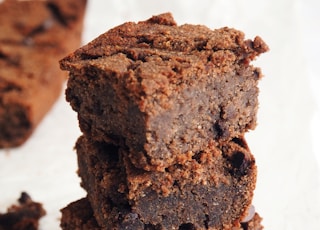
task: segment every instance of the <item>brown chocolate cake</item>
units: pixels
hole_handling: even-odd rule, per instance
[[[66,92],[66,99],[77,113],[80,127],[83,134],[77,141],[76,147],[81,185],[87,192],[87,198],[73,203],[62,210],[61,228],[66,229],[85,229],[90,227],[94,229],[189,230],[209,229],[214,230],[257,230],[262,229],[260,216],[250,209],[256,182],[257,170],[255,160],[248,147],[244,138],[245,131],[255,128],[258,103],[258,83],[261,77],[260,69],[249,64],[255,57],[269,49],[259,36],[251,40],[246,40],[242,32],[226,27],[214,30],[200,25],[176,25],[171,13],[159,15],[138,23],[128,22],[110,30],[60,61],[61,69],[69,71],[69,78]],[[86,210],[73,212],[78,206]]]
[[[18,199],[19,203],[18,205],[13,205],[8,209],[7,213],[0,213],[0,230],[37,230],[39,225],[39,219],[45,215],[46,213],[42,206],[42,203],[34,202],[28,194],[22,191],[20,198]]]
[[[228,141],[236,137],[241,137],[245,131],[256,128],[256,118],[258,89],[257,85],[261,75],[260,69],[250,65],[250,61],[269,49],[259,36],[252,40],[245,40],[243,32],[229,28],[211,30],[205,26],[188,24],[177,26],[171,14],[163,14],[138,23],[129,22],[110,30],[65,58],[60,62],[61,68],[70,72],[66,96],[72,107],[78,114],[80,127],[84,134],[97,141],[111,141],[118,145],[127,146],[130,150],[130,159],[135,166],[143,169],[160,171],[178,162],[180,158],[192,152],[196,152],[204,148],[210,140],[220,141]]]
[[[6,0],[0,4],[0,121],[0,148],[14,147],[20,145],[26,141],[41,120],[49,110],[57,99],[60,94],[66,75],[60,71],[58,62],[61,58],[80,46],[83,21],[86,3],[86,0],[52,0],[42,1],[32,0],[28,1]]]
[[[256,180],[256,168],[254,159],[243,139],[235,139],[221,146],[215,146],[213,142],[208,144],[207,148],[196,153],[167,168],[164,172],[148,171],[134,167],[127,156],[126,150],[109,143],[97,143],[82,137],[78,141],[76,147],[79,165],[79,174],[82,180],[82,186],[87,190],[89,199],[94,211],[96,219],[100,226],[107,228],[119,224],[113,220],[113,213],[130,213],[139,217],[139,222],[143,225],[157,226],[161,229],[179,229],[179,226],[190,225],[197,229],[224,229],[231,225],[235,226],[239,225],[251,203]]]
[[[96,221],[94,217],[92,209],[90,203],[86,197],[71,203],[66,207],[61,210],[62,214],[61,227],[64,230],[99,230],[106,229],[99,226]],[[149,225],[144,225],[141,223],[139,224],[139,220],[134,221],[137,217],[137,215],[121,213],[122,218],[117,218],[113,219],[118,222],[114,228],[107,228],[110,229],[126,229],[130,230],[134,229],[139,230],[161,230],[161,228],[153,227]],[[241,223],[241,227],[232,227],[231,230],[262,230],[263,228],[261,224],[261,218],[256,212],[252,219],[247,222]],[[179,230],[195,230],[191,225],[184,225],[179,228]],[[114,217],[118,217],[120,215],[116,213]],[[138,224],[134,224],[136,221]],[[135,229],[134,226],[138,226]]]

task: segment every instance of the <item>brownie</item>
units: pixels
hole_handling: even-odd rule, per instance
[[[214,30],[201,25],[177,25],[169,13],[159,15],[138,23],[128,22],[108,31],[60,61],[61,69],[69,71],[70,76],[66,93],[67,100],[78,114],[80,127],[83,133],[98,141],[107,141],[126,146],[131,149],[130,159],[137,167],[149,170],[161,170],[177,162],[182,155],[198,151],[205,147],[209,140],[228,141],[235,137],[241,137],[245,131],[255,128],[258,102],[258,82],[262,75],[260,69],[249,64],[259,54],[269,49],[259,36],[247,41],[241,31],[226,27]]]
[[[86,197],[81,199],[73,202],[69,204],[61,210],[61,214],[62,214],[61,218],[60,227],[64,230],[99,230],[101,229],[97,223],[94,217],[94,215],[90,204]]]
[[[18,199],[19,203],[18,205],[13,205],[8,209],[7,213],[0,213],[0,230],[37,230],[39,225],[39,219],[45,215],[46,213],[42,206],[42,203],[34,202],[31,198],[26,192],[22,192],[20,198]]]
[[[94,216],[90,203],[86,197],[71,203],[66,207],[61,210],[62,214],[61,227],[64,230],[96,230],[105,229],[100,227],[97,223]],[[133,229],[133,222],[134,218],[138,219],[138,216],[131,213],[125,214],[122,212],[114,215],[114,220],[118,223],[112,227],[110,225],[107,229]],[[248,222],[242,223],[240,227],[233,227],[232,230],[262,230],[263,228],[261,224],[261,217],[256,212],[252,219],[248,220]],[[160,230],[161,228],[145,225],[141,223],[137,229],[146,230]],[[179,228],[179,230],[195,230],[191,225],[184,225]],[[118,218],[119,215],[122,218]],[[136,221],[139,222],[139,220]]]
[[[61,58],[80,46],[81,42],[81,35],[86,4],[86,0],[55,0],[41,1],[33,0],[27,1],[7,0],[0,3],[0,118],[0,148],[5,148],[18,146],[24,143],[32,133],[36,127],[49,110],[60,95],[63,86],[67,76],[60,70],[58,62]]]
[[[163,171],[148,171],[135,167],[128,158],[128,150],[110,143],[102,142],[95,142],[83,136],[78,139],[76,146],[80,176],[82,180],[82,185],[88,193],[88,198],[92,206],[96,219],[100,226],[106,228],[117,225],[118,221],[113,219],[116,213],[124,213],[132,217],[139,217],[138,225],[148,225],[163,229],[177,229],[182,226],[192,226],[196,229],[226,229],[231,226],[238,226],[250,206],[256,182],[256,167],[254,158],[251,154],[243,138],[235,138],[221,146],[217,146],[215,141],[210,142],[206,148],[196,153],[181,158],[179,163],[170,166]],[[131,229],[141,229],[137,227]],[[122,218],[118,215],[117,219]]]

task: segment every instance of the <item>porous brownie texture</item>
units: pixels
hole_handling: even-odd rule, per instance
[[[250,61],[269,49],[259,36],[251,40],[245,40],[243,32],[225,27],[220,29],[212,30],[204,26],[188,24],[177,26],[170,13],[152,17],[149,20],[137,23],[129,22],[114,28],[105,33],[60,61],[61,69],[70,71],[66,97],[78,115],[80,127],[84,133],[97,141],[111,141],[119,145],[124,145],[132,150],[130,157],[135,166],[148,170],[161,170],[177,162],[182,155],[198,151],[205,147],[210,140],[225,141],[242,136],[244,132],[255,128],[258,102],[258,82],[262,75],[259,68],[250,65]]]
[[[235,138],[221,146],[215,146],[216,142],[209,142],[207,147],[194,154],[186,155],[177,163],[168,167],[163,171],[148,171],[135,167],[128,158],[128,150],[105,142],[95,142],[83,136],[78,139],[76,146],[80,176],[82,180],[82,185],[88,193],[88,197],[99,225],[105,228],[118,225],[118,219],[128,214],[127,218],[138,218],[140,225],[147,225],[157,229],[178,229],[184,226],[192,226],[196,229],[227,229],[233,226],[239,226],[242,219],[246,216],[251,203],[256,181],[256,167],[254,158],[251,154],[243,138]]]
[[[22,192],[20,197],[18,200],[19,204],[12,205],[7,211],[6,213],[0,213],[0,230],[37,230],[39,225],[39,219],[45,215],[46,213],[41,203],[37,202],[34,202],[31,198],[26,192]]]
[[[59,96],[67,76],[60,70],[58,62],[61,58],[80,46],[81,42],[81,35],[86,4],[86,0],[56,0],[40,1],[34,0],[27,1],[7,0],[0,3],[0,118],[0,148],[16,147],[24,143],[32,133],[41,120],[45,116]]]
[[[62,214],[61,227],[64,230],[97,230],[106,229],[99,226],[95,219],[90,203],[86,197],[71,203],[66,207],[61,210]],[[119,213],[114,212],[109,214],[114,221],[115,222],[113,226],[109,226],[108,229],[115,229],[123,230],[127,229],[146,230],[161,230],[164,228],[143,224],[139,219],[137,215],[122,210],[117,212]],[[240,227],[232,227],[231,230],[262,230],[263,228],[261,224],[261,217],[256,212],[254,216],[250,221],[243,223],[242,222]],[[184,225],[179,228],[179,230],[196,230],[192,225]]]

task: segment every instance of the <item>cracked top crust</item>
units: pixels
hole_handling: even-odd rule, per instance
[[[125,80],[127,89],[130,97],[134,97],[139,100],[141,96],[146,96],[160,93],[169,97],[171,93],[177,90],[181,90],[195,83],[199,79],[184,73],[185,70],[193,74],[197,72],[205,73],[213,70],[217,74],[222,74],[230,70],[230,66],[239,63],[239,65],[249,65],[250,61],[260,54],[267,51],[268,47],[259,36],[252,40],[244,40],[244,34],[240,31],[226,27],[214,30],[211,30],[205,26],[201,25],[195,25],[185,24],[178,27],[170,12],[156,16],[154,16],[148,20],[136,23],[132,22],[128,22],[114,28],[103,34],[88,44],[82,47],[60,61],[60,65],[62,69],[72,71],[83,69],[90,66],[109,73],[117,73],[122,76],[118,81]],[[144,111],[145,104],[141,103],[140,108]],[[259,78],[262,75],[257,74]],[[199,74],[198,77],[204,76]],[[126,72],[126,77],[123,76]]]
[[[97,59],[119,53],[123,53],[130,59],[136,61],[147,57],[139,57],[138,53],[130,52],[130,48],[145,49],[153,48],[149,55],[160,53],[160,55],[167,52],[179,54],[180,53],[193,55],[197,56],[201,53],[207,51],[229,50],[235,53],[238,60],[244,62],[252,60],[261,53],[265,52],[269,49],[258,35],[253,41],[249,40],[244,40],[244,34],[240,31],[225,27],[220,29],[212,30],[202,25],[194,25],[186,24],[178,26],[169,12],[158,16],[154,16],[148,20],[136,23],[132,22],[128,22],[116,27],[101,35],[87,45],[79,49],[74,53],[63,59],[61,62],[63,68],[68,70],[75,66],[78,61],[93,59]]]

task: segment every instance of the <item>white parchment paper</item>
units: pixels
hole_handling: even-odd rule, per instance
[[[245,32],[247,38],[252,38],[257,35],[261,36],[270,47],[270,51],[258,58],[254,64],[261,67],[265,76],[260,83],[260,107],[258,115],[258,127],[246,135],[249,145],[256,158],[259,172],[254,201],[256,209],[264,219],[263,223],[266,229],[275,230],[307,229],[312,230],[320,229],[320,143],[319,135],[320,125],[320,78],[318,68],[320,60],[319,56],[320,16],[320,2],[315,0],[263,0],[259,1],[251,0],[156,1],[138,0],[90,0],[86,17],[83,43],[87,43],[100,34],[117,25],[127,21],[142,21],[153,15],[165,12],[172,12],[178,24],[188,23],[197,24],[204,24],[213,29],[225,26],[233,27]],[[41,220],[40,230],[59,229],[60,210],[69,203],[86,195],[79,185],[80,181],[76,174],[77,166],[76,157],[73,147],[77,138],[80,134],[76,116],[67,103],[62,92],[61,97],[27,143],[18,149],[0,150],[0,211],[5,211],[6,207],[15,202],[21,191],[27,191],[35,200],[43,203],[48,215]]]

